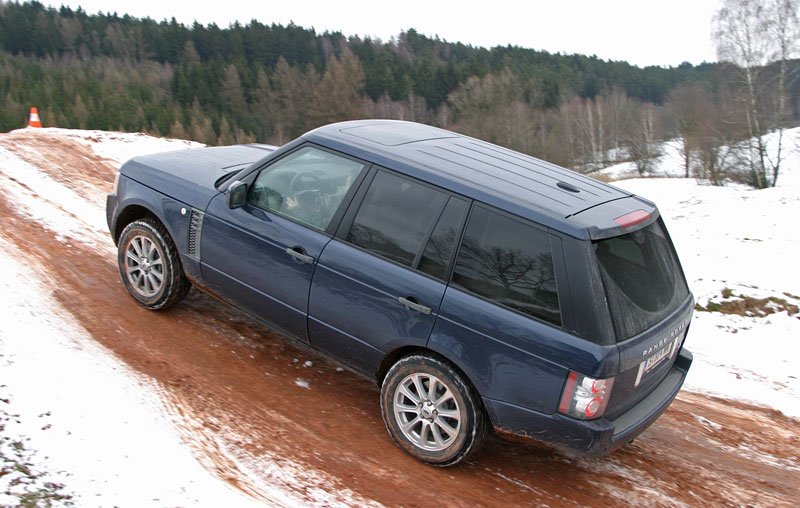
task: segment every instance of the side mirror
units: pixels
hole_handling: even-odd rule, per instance
[[[247,183],[237,180],[230,184],[226,192],[226,201],[229,208],[232,209],[238,208],[244,205],[247,199]]]

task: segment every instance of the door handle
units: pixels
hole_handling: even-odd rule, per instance
[[[301,262],[310,264],[314,262],[314,257],[306,254],[302,248],[303,247],[286,247],[285,252],[297,260]]]
[[[398,301],[403,305],[408,308],[427,315],[431,314],[432,310],[431,308],[416,302],[414,297],[398,297]]]

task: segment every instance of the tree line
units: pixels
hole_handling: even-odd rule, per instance
[[[791,79],[797,67],[788,48],[783,58],[765,57],[749,66],[732,58],[732,63],[639,68],[625,63],[578,55],[562,55],[510,46],[485,49],[429,37],[410,29],[387,41],[347,37],[338,32],[320,33],[291,24],[235,23],[226,28],[106,14],[89,14],[80,9],[48,8],[37,2],[0,2],[0,131],[22,126],[29,105],[37,105],[46,126],[149,132],[158,135],[193,139],[213,145],[258,141],[281,144],[314,127],[338,120],[375,117],[413,120],[453,129],[587,172],[618,161],[633,160],[644,175],[658,159],[658,141],[675,136],[684,136],[687,172],[722,182],[735,164],[722,148],[798,119],[798,84]],[[742,69],[753,70],[753,96],[742,99]],[[759,187],[776,180],[777,174],[760,180],[756,171],[742,177]],[[758,102],[759,110],[744,115],[733,105]],[[783,80],[779,101],[770,84]]]

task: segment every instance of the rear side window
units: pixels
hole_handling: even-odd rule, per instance
[[[555,275],[548,233],[527,223],[481,207],[475,207],[468,223],[456,263],[453,278],[454,284],[486,298],[494,302],[559,326],[561,322]]]
[[[346,238],[347,241],[386,258],[410,267],[417,261],[417,256],[422,250],[423,244],[429,237],[448,199],[448,195],[434,189],[380,170],[376,175],[356,215]]]
[[[633,337],[659,322],[678,307],[688,295],[688,288],[672,247],[659,220],[645,228],[620,236],[600,241],[595,244],[597,258],[600,265],[619,341]]]

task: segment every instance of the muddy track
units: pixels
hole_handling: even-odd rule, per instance
[[[174,422],[199,459],[219,476],[249,494],[269,502],[273,488],[289,489],[311,502],[380,503],[388,505],[424,506],[433,503],[449,506],[499,505],[604,506],[611,504],[730,506],[753,505],[794,505],[800,492],[800,432],[797,421],[766,409],[685,392],[655,424],[633,444],[605,459],[577,459],[540,446],[494,438],[464,466],[445,470],[428,467],[406,456],[389,439],[379,415],[378,390],[374,383],[341,368],[303,345],[289,341],[246,315],[195,291],[177,308],[162,313],[141,310],[123,290],[110,250],[58,239],[39,224],[17,212],[15,205],[0,195],[0,234],[23,250],[50,278],[54,295],[81,322],[94,339],[159,388]],[[78,143],[53,143],[37,137],[35,150],[19,154],[64,184],[98,202],[111,185],[107,165]],[[30,145],[30,140],[2,138],[0,144],[10,149]]]

